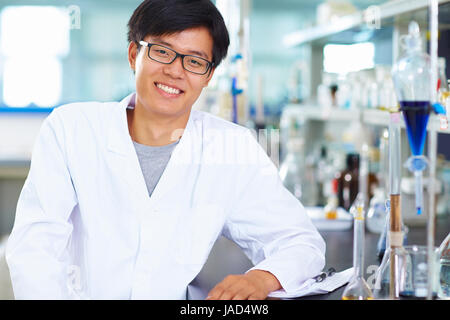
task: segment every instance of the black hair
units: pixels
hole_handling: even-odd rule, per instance
[[[222,16],[214,4],[209,0],[145,0],[136,8],[128,23],[128,42],[135,42],[140,49],[139,41],[143,40],[148,35],[157,36],[168,35],[183,31],[191,28],[204,27],[208,29],[213,40],[213,61],[214,66],[219,65],[226,55],[230,41],[228,32]]]

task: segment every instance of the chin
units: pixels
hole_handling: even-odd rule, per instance
[[[189,112],[190,112],[190,108],[187,109],[183,107],[176,107],[168,105],[166,106],[161,106],[151,110],[154,111],[152,112],[168,117],[179,117]]]

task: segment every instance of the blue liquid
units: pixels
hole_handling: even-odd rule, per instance
[[[400,103],[405,122],[406,123],[407,133],[412,153],[415,156],[422,155],[423,152],[426,134],[426,129],[430,113],[429,109],[430,103],[427,101],[400,101]]]

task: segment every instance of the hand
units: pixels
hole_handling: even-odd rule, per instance
[[[281,285],[276,277],[269,272],[261,270],[251,270],[245,274],[239,275],[229,275],[222,281],[215,286],[209,293],[206,299],[211,300],[262,300],[266,298],[270,292],[280,289]]]

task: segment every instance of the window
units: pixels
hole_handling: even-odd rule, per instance
[[[0,60],[3,61],[2,72],[3,87],[2,92],[2,103],[10,107],[23,107],[34,105],[41,107],[53,107],[60,101],[62,89],[62,66],[61,59],[67,55],[70,49],[70,35],[69,30],[70,18],[67,10],[50,6],[10,6],[4,8],[0,13]]]

